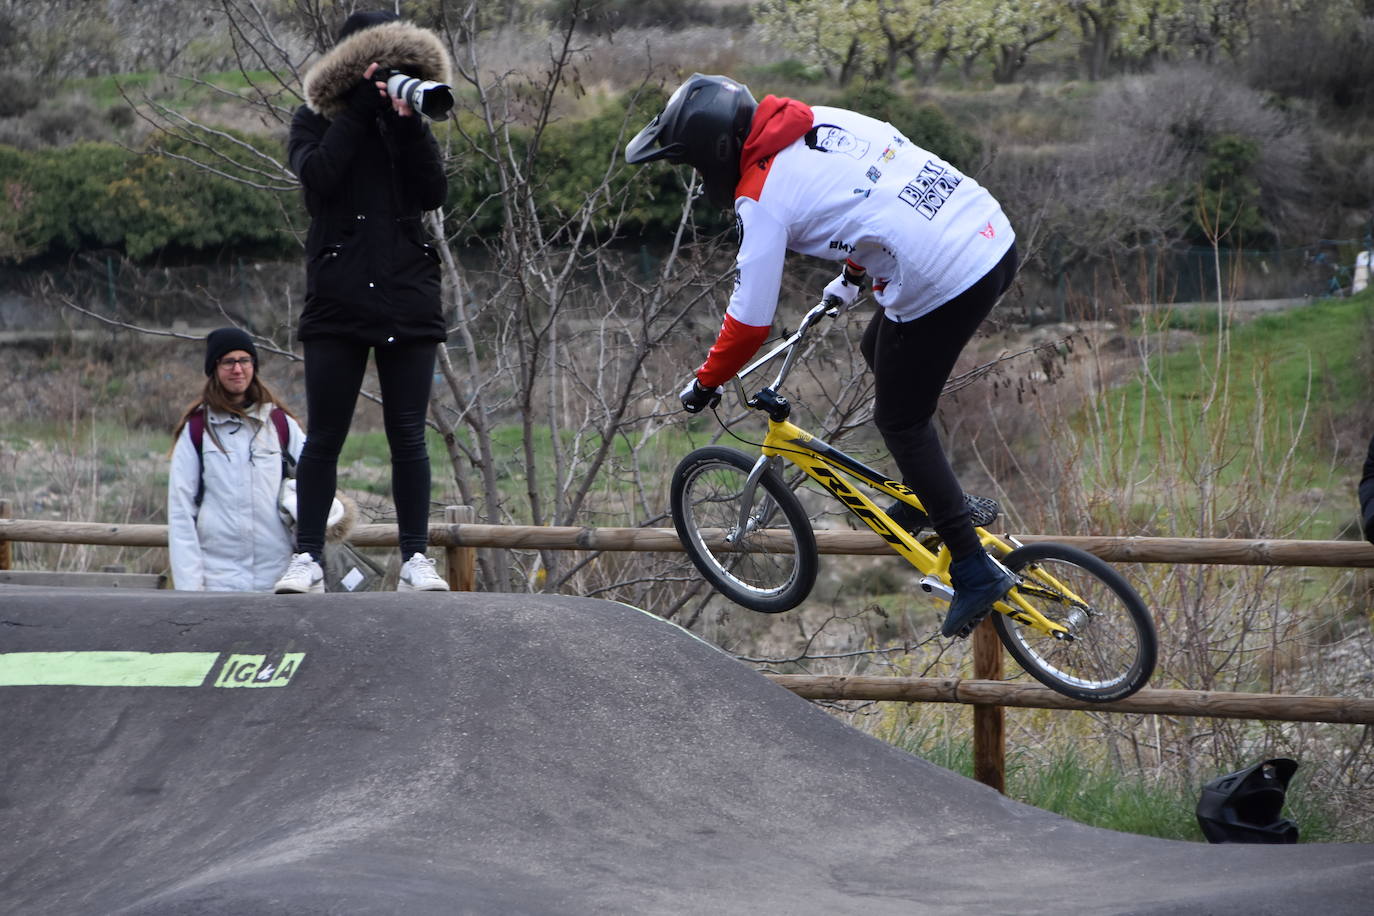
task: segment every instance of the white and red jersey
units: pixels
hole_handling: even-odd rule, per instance
[[[770,96],[760,104],[745,152],[735,207],[742,235],[737,261],[737,278],[719,339],[697,374],[702,385],[714,388],[734,375],[766,339],[777,305],[786,250],[838,261],[848,259],[868,270],[876,300],[894,321],[909,321],[953,299],[992,269],[1012,245],[1014,233],[998,203],[986,189],[941,158],[911,142],[888,123],[840,108],[814,107]],[[766,149],[771,128],[775,152]]]

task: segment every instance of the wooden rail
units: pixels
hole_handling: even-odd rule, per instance
[[[1244,719],[1374,725],[1374,699],[1143,688],[1127,699],[1106,703],[1089,703],[1068,698],[1043,686],[981,679],[903,677],[883,676],[822,676],[769,674],[770,680],[807,699],[961,703],[984,707],[1014,707]]]
[[[1001,682],[1002,652],[990,620],[974,631],[974,679],[769,675],[778,684],[808,699],[962,703],[974,705],[974,777],[1002,791],[1004,782],[1005,706],[1109,712],[1374,725],[1374,699],[1143,689],[1128,699],[1099,705],[1072,700],[1041,686]],[[1374,546],[1364,542],[1269,539],[1227,539],[1014,535],[1022,543],[1049,541],[1073,545],[1111,562],[1164,563],[1182,565],[1241,565],[1374,568]],[[475,588],[474,548],[665,552],[683,550],[672,528],[600,528],[472,524],[470,507],[449,507],[443,524],[430,525],[430,544],[445,549],[450,586],[466,591]],[[10,568],[9,541],[139,547],[166,547],[166,525],[93,523],[13,519],[8,501],[0,500],[0,571]],[[891,549],[873,532],[820,530],[815,537],[823,554],[884,555]],[[349,542],[360,547],[396,546],[395,525],[359,525],[350,533]]]
[[[1374,545],[1361,541],[1271,539],[1232,539],[1072,536],[1019,534],[1011,536],[1026,544],[1048,541],[1072,545],[1112,562],[1163,563],[1185,565],[1239,565],[1374,568]],[[430,525],[430,543],[436,546],[660,552],[682,550],[673,528],[603,528],[499,525],[454,523]],[[114,524],[13,519],[0,514],[0,542],[15,541],[149,547],[166,546],[166,525],[147,524]],[[891,548],[874,532],[818,530],[815,535],[821,554],[884,555]],[[348,541],[364,548],[396,545],[395,525],[368,525],[355,526]]]

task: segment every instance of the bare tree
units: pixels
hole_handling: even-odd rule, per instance
[[[450,343],[440,350],[430,421],[447,447],[450,500],[475,506],[481,522],[569,526],[666,525],[669,473],[685,450],[684,423],[675,394],[714,336],[733,263],[733,234],[700,224],[699,183],[688,169],[676,172],[681,203],[673,236],[656,244],[626,245],[630,215],[656,170],[627,169],[620,153],[629,135],[656,103],[669,77],[647,68],[637,89],[604,103],[595,142],[572,149],[563,115],[586,97],[577,73],[591,51],[574,3],[567,17],[544,31],[542,65],[513,67],[505,53],[503,17],[480,16],[478,3],[426,4],[424,21],[445,38],[455,62],[459,108],[450,124],[437,129],[456,183],[488,188],[487,196],[460,212],[432,212],[427,221],[440,246]],[[247,0],[216,0],[216,13],[250,89],[242,95],[222,94],[273,131],[281,131],[300,99],[300,80],[314,56],[326,49],[349,4],[302,1],[286,7]],[[691,621],[708,598],[681,556],[638,554],[631,558],[542,551],[484,551],[480,557],[483,586],[503,590],[535,589],[613,596]],[[295,232],[296,180],[271,144],[257,143],[145,95],[128,99],[156,131],[155,149],[242,186],[273,191],[282,199],[283,221]],[[826,437],[845,436],[867,424],[871,387],[856,349],[857,331],[818,340],[797,377],[799,403],[812,430]],[[826,277],[798,270],[799,284],[785,290],[778,322],[805,309]],[[708,435],[756,441],[753,415],[722,414],[724,426]],[[582,182],[572,195],[551,193],[550,169],[571,167],[573,156]],[[257,329],[266,347],[291,353],[289,322]]]

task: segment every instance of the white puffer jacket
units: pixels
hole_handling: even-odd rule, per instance
[[[168,487],[169,546],[173,584],[177,590],[270,591],[288,563],[294,547],[290,532],[281,520],[278,508],[282,463],[277,431],[270,418],[271,404],[250,407],[247,422],[235,415],[209,411],[200,455],[191,438],[189,423],[183,429],[173,450]],[[289,453],[298,459],[305,434],[288,414]],[[196,494],[203,478],[204,487],[201,505],[196,505]]]

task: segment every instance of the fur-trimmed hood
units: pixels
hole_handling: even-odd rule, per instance
[[[344,95],[355,86],[370,63],[375,61],[383,68],[398,70],[408,75],[446,84],[452,83],[452,64],[443,44],[435,32],[398,20],[362,30],[342,41],[310,68],[303,80],[304,95],[310,109],[331,120],[344,109]]]

